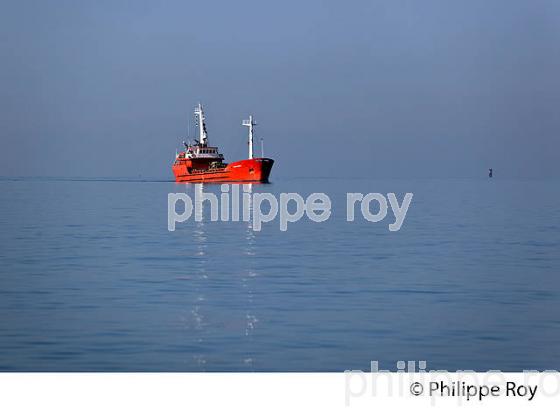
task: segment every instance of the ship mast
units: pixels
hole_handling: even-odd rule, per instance
[[[208,139],[205,122],[205,118],[203,110],[202,104],[199,103],[197,107],[195,107],[194,113],[196,117],[199,128],[199,143],[202,145],[206,146],[208,141]]]
[[[255,125],[257,125],[253,120],[253,119],[252,115],[250,115],[248,120],[243,120],[242,125],[247,126],[249,129],[249,143],[248,141],[249,149],[249,159],[253,159],[253,129]]]

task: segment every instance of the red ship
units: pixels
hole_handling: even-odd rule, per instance
[[[195,139],[194,143],[184,142],[185,150],[177,154],[172,167],[176,182],[267,182],[274,162],[272,159],[261,157],[253,158],[253,131],[255,124],[251,115],[248,120],[244,120],[242,125],[249,127],[249,158],[231,163],[225,163],[223,154],[219,153],[217,147],[209,146],[204,114],[202,105],[198,104],[194,112],[199,131],[199,140]]]

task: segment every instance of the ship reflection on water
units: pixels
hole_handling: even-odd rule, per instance
[[[195,338],[196,345],[202,346],[205,342],[204,337],[205,330],[204,313],[204,304],[206,299],[204,291],[208,287],[204,284],[208,280],[207,267],[207,262],[206,252],[208,239],[204,228],[203,211],[202,207],[196,207],[197,214],[195,229],[193,233],[194,241],[196,245],[196,269],[194,273],[195,279],[195,289],[194,302],[191,311],[194,326],[192,330],[196,333]],[[195,353],[193,359],[198,366],[204,367],[206,360],[204,354],[198,353],[202,349],[197,349],[197,353]],[[203,184],[197,184],[195,188],[199,193],[203,193]],[[198,194],[196,197],[200,197]]]
[[[191,196],[196,199],[194,205],[194,229],[192,233],[192,239],[195,246],[196,263],[194,265],[195,269],[191,273],[194,296],[189,318],[185,320],[188,331],[194,346],[192,360],[199,370],[206,370],[207,356],[204,352],[207,350],[206,345],[210,342],[212,321],[208,316],[212,306],[221,304],[224,300],[213,300],[213,296],[208,295],[208,290],[212,288],[212,275],[218,273],[210,267],[212,256],[208,251],[209,236],[208,229],[208,221],[209,217],[205,212],[202,195],[205,191],[205,184],[193,184],[187,187],[187,192],[191,187],[196,195]],[[250,220],[239,223],[244,225],[243,241],[239,243],[241,247],[238,258],[245,261],[244,267],[238,272],[220,271],[231,278],[239,277],[241,310],[239,317],[233,320],[233,324],[225,325],[226,329],[233,325],[234,330],[238,332],[240,337],[244,338],[243,349],[241,353],[242,361],[239,366],[251,371],[254,362],[253,351],[253,333],[258,321],[257,315],[253,308],[254,296],[254,281],[258,275],[254,268],[256,254],[255,247],[255,233],[252,228],[252,202],[248,201]],[[244,184],[243,188],[245,193],[252,193],[253,189],[252,184]],[[213,243],[220,241],[220,237],[215,237],[209,240]],[[211,188],[219,187],[219,185],[211,184]]]
[[[253,302],[254,282],[257,274],[254,268],[255,258],[255,233],[252,227],[252,219],[250,219],[246,227],[244,258],[248,261],[248,266],[246,270],[241,273],[241,277],[243,289],[243,294],[246,295],[246,311],[245,316],[246,320],[245,335],[247,339],[247,344],[248,348],[246,353],[247,357],[244,359],[244,363],[253,369],[252,347],[254,343],[253,338],[253,332],[258,322],[256,312],[253,308]],[[252,194],[252,184],[247,184],[248,192]],[[252,215],[252,201],[249,205],[249,215]]]

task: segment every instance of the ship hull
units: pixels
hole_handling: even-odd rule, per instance
[[[218,183],[227,182],[268,182],[269,176],[275,160],[268,158],[254,158],[234,162],[229,164],[225,168],[213,169],[192,169],[186,165],[182,164],[175,164],[172,168],[176,182],[191,182],[195,183],[206,182]]]

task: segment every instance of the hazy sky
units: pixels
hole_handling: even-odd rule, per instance
[[[172,178],[170,164],[186,133],[195,103],[205,103],[210,142],[219,146],[229,162],[247,157],[246,128],[239,124],[251,112],[259,124],[255,135],[265,137],[265,154],[277,161],[272,175],[295,176],[364,175],[385,177],[484,176],[491,166],[498,176],[560,176],[560,1],[523,0],[249,1],[12,1],[0,0],[0,162],[0,176],[136,176]]]

